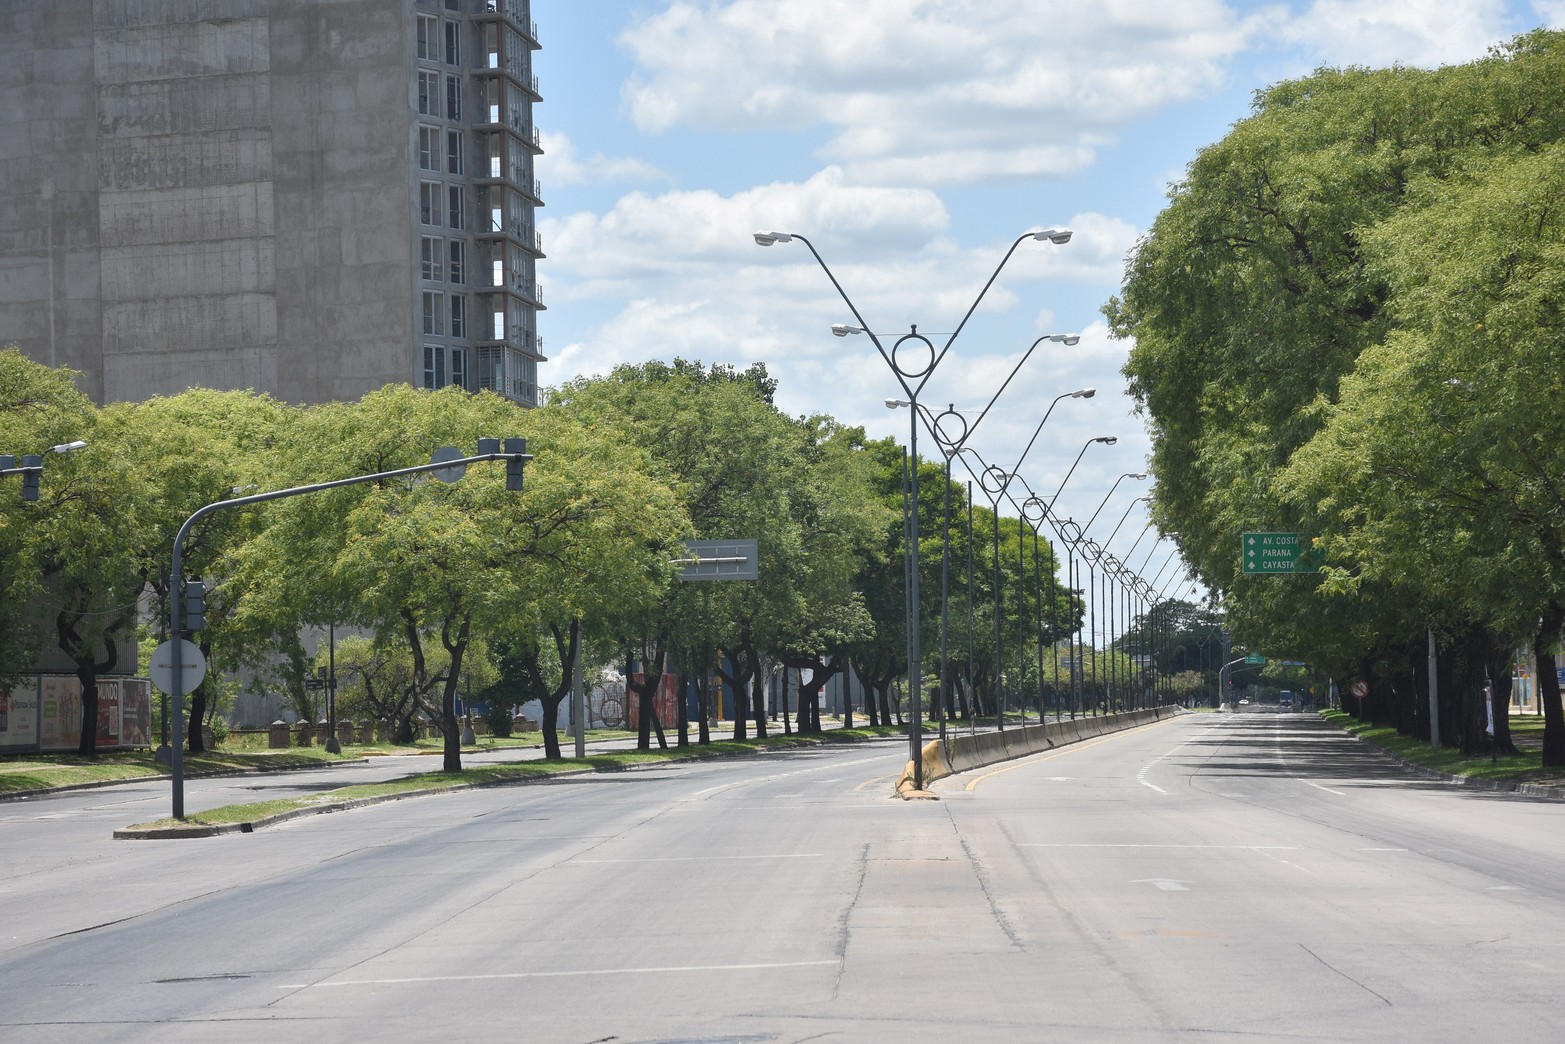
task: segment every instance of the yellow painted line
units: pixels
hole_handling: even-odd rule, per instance
[[[865,781],[852,789],[855,792],[860,792],[868,788],[873,785],[880,783],[887,779],[896,779],[898,774],[876,777]]]
[[[1124,730],[1088,741],[1081,741],[1068,745],[1057,751],[1039,755],[1030,755],[1001,768],[977,777],[967,784],[965,788],[968,792],[974,791],[978,784],[989,778],[1059,757],[1081,749],[1097,746],[1132,732],[1169,724],[1180,719],[1174,717]]]

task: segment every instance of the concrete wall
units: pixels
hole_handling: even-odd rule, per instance
[[[413,3],[382,0],[274,0],[271,48],[278,282],[277,289],[278,391],[286,401],[350,400],[387,383],[415,381],[416,178],[413,160]]]
[[[0,344],[21,340],[29,356],[48,365],[76,367],[94,375],[101,374],[96,89],[94,83],[94,44],[89,3],[51,0],[8,0],[0,5],[0,139],[7,143],[0,150]],[[101,396],[101,378],[95,376],[83,386],[90,395]]]
[[[348,398],[415,375],[414,173],[411,158],[412,0],[4,0],[0,7],[0,156],[0,344],[18,340],[32,359],[84,370],[83,390],[99,401],[136,400],[197,385],[268,390],[291,402]]]

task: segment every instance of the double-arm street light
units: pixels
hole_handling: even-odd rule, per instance
[[[833,331],[842,337],[853,331],[868,336],[897,379],[912,410],[910,427],[911,489],[909,534],[910,572],[910,611],[908,625],[911,635],[909,673],[911,724],[909,739],[915,789],[923,790],[921,661],[919,605],[919,503],[917,433],[919,419],[917,407],[919,395],[1017,248],[1026,240],[1047,241],[1060,246],[1070,241],[1073,233],[1068,229],[1048,229],[1021,234],[1012,244],[942,348],[937,351],[930,339],[918,333],[915,324],[887,350],[853,303],[812,242],[801,234],[772,231],[753,233],[756,244],[765,247],[797,240],[806,246],[854,316],[858,326]]]
[[[1080,529],[1076,530],[1074,538],[1065,532],[1064,525],[1071,520],[1060,521],[1052,509],[1065,488],[1088,448],[1095,444],[1113,445],[1117,443],[1117,436],[1100,436],[1088,440],[1082,447],[1055,493],[1043,508],[1043,513],[1050,518],[1056,532],[1067,546],[1071,589],[1075,589],[1077,579],[1075,563],[1076,551],[1082,540]],[[1073,661],[1072,670],[1072,690],[1076,688],[1074,681],[1075,665]]]
[[[999,502],[1007,496],[1011,481],[1018,477],[1018,472],[1056,405],[1065,398],[1087,399],[1094,397],[1096,389],[1089,387],[1061,394],[1054,397],[1014,467],[1009,472],[994,465],[983,465],[979,456],[981,469],[977,476],[981,487],[990,501],[993,525],[993,574],[995,609],[994,630],[994,685],[997,728],[1004,731],[1004,699],[1001,681],[1002,650],[1001,621],[1003,603],[1000,576],[999,543]],[[965,452],[978,456],[969,447],[957,446],[952,456]]]
[[[1116,672],[1112,650],[1112,639],[1114,624],[1113,602],[1108,590],[1113,578],[1113,571],[1106,567],[1103,573],[1104,588],[1100,599],[1096,591],[1093,596],[1102,604],[1108,604],[1108,626],[1105,645],[1109,655],[1109,689],[1111,700],[1115,687]],[[1140,481],[1148,478],[1145,472],[1125,473],[1118,477],[1085,525],[1081,527],[1084,536],[1090,532],[1092,526],[1122,481],[1128,478]],[[1117,524],[1115,529],[1099,548],[1096,558],[1102,559],[1106,557],[1106,548],[1119,528]],[[1121,520],[1122,524],[1130,509],[1138,501],[1133,501]],[[1096,654],[1094,660],[1094,682],[1096,682]]]
[[[43,456],[36,454],[25,454],[19,460],[14,455],[0,455],[0,476],[20,475],[22,479],[21,500],[32,502],[38,500],[40,489],[40,481],[44,465]],[[71,442],[51,447],[50,452],[56,454],[65,454],[85,448],[88,444],[80,439]]]

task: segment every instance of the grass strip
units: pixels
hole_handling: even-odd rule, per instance
[[[647,765],[756,754],[767,751],[898,736],[900,730],[893,728],[834,730],[824,736],[770,736],[763,740],[723,741],[657,750],[602,753],[579,759],[537,760],[468,768],[456,773],[424,772],[381,783],[354,785],[300,797],[224,806],[188,815],[182,820],[167,818],[134,825],[126,829],[136,831],[207,827],[258,822],[293,812],[315,808],[324,810],[359,801],[383,799],[406,794],[430,794],[475,787],[513,784],[564,773],[584,771],[613,772]]]
[[[1362,721],[1342,711],[1324,710],[1319,713],[1327,721],[1413,764],[1452,775],[1479,780],[1559,786],[1565,786],[1565,769],[1542,767],[1540,751],[1543,725],[1540,719],[1513,716],[1509,721],[1513,740],[1519,753],[1490,756],[1486,754],[1466,755],[1451,747],[1431,748],[1427,740],[1401,734],[1393,726]]]

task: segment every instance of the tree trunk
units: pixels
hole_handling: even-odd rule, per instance
[[[1533,640],[1533,647],[1536,664],[1536,680],[1540,702],[1544,710],[1545,725],[1541,764],[1546,767],[1565,767],[1565,709],[1562,704],[1554,651],[1557,645],[1561,628],[1565,623],[1565,607],[1551,604],[1544,613],[1541,625]]]
[[[874,728],[880,725],[878,708],[872,684],[873,668],[869,665],[853,660],[851,665],[854,675],[858,680],[864,701],[864,709],[869,727]]]
[[[750,698],[755,721],[755,736],[758,740],[767,738],[767,719],[765,707],[765,677],[763,672],[758,668],[752,672]]]
[[[72,615],[61,609],[56,618],[57,646],[77,664],[75,673],[82,687],[81,706],[81,726],[77,754],[88,757],[95,757],[98,726],[98,675],[112,670],[117,663],[118,647],[111,636],[106,642],[106,655],[103,661],[96,661],[89,650],[82,650],[82,637],[76,626],[80,618],[72,619]]]
[[[409,708],[406,712],[395,717],[391,742],[396,745],[411,745],[414,741],[412,721],[417,708]]]
[[[705,745],[710,742],[710,729],[709,725],[710,715],[709,695],[710,679],[709,667],[704,663],[699,677],[698,706],[698,743]]]
[[[82,756],[95,757],[99,700],[95,665],[90,659],[86,662],[78,661],[76,675],[81,685],[81,728],[77,753]]]

